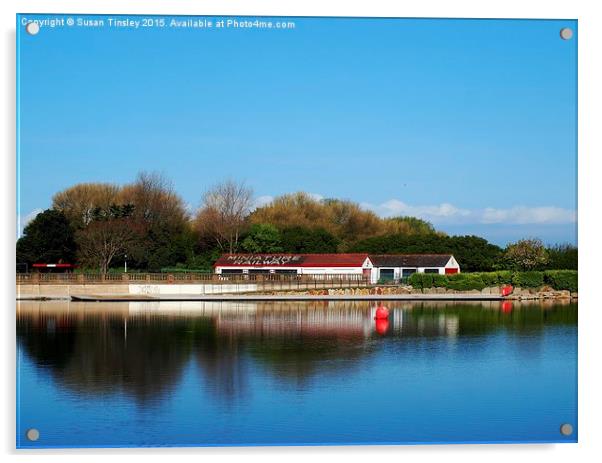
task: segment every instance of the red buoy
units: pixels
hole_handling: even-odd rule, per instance
[[[504,296],[504,297],[509,295],[513,292],[513,288],[511,285],[507,285],[503,287],[502,288],[502,296]]]
[[[385,335],[389,327],[389,323],[388,319],[384,318],[386,319],[377,319],[375,320],[375,324],[376,332],[380,335]]]
[[[375,313],[375,319],[379,320],[380,319],[388,319],[389,315],[389,310],[384,306],[378,306]]]

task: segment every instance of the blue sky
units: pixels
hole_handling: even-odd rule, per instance
[[[539,237],[548,243],[576,241],[576,39],[561,41],[558,31],[565,26],[577,31],[576,21],[376,19],[293,19],[294,29],[179,28],[43,27],[38,35],[30,36],[19,26],[20,207],[18,213],[23,219],[50,205],[52,194],[75,183],[103,181],[121,183],[131,181],[139,170],[158,171],[169,177],[190,208],[197,208],[204,189],[225,178],[244,180],[253,188],[260,204],[280,194],[302,190],[319,196],[352,199],[382,215],[417,215],[434,223],[437,228],[455,234],[475,233],[501,244],[523,237]],[[64,18],[68,16],[26,15],[28,19]]]

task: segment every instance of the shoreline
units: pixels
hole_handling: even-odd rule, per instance
[[[440,294],[379,294],[357,295],[323,294],[319,295],[287,294],[278,295],[268,294],[244,295],[210,295],[152,296],[116,296],[100,295],[71,296],[70,300],[80,302],[141,302],[210,301],[232,302],[249,301],[363,301],[380,301],[384,300],[401,301],[500,301],[508,299],[500,295]]]
[[[312,289],[276,288],[270,289],[247,285],[223,285],[219,287],[203,285],[47,285],[43,291],[40,286],[34,287],[30,286],[28,291],[22,286],[17,288],[16,301],[67,300],[85,302],[106,302],[209,301],[240,302],[245,301],[375,301],[383,300],[402,301],[497,301],[546,300],[578,300],[578,293],[566,290],[555,290],[549,287],[531,288],[514,287],[511,294],[503,295],[500,287],[487,287],[480,290],[461,291],[438,288],[415,289],[409,286],[378,286],[351,288],[330,288]]]

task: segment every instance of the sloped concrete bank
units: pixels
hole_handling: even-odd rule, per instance
[[[578,295],[565,290],[558,291],[548,287],[533,289],[515,288],[510,295],[503,297],[501,287],[489,287],[482,290],[456,291],[443,288],[434,288],[416,289],[409,286],[380,286],[356,288],[334,288],[327,289],[260,291],[255,284],[220,285],[206,284],[163,285],[121,284],[98,284],[94,285],[17,285],[17,300],[59,299],[123,301],[170,300],[278,300],[376,300],[380,299],[403,300],[501,300],[576,299]]]

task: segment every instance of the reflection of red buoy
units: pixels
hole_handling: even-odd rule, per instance
[[[504,297],[509,295],[513,292],[513,288],[511,285],[507,285],[503,287],[502,288],[502,296],[504,296]]]
[[[378,317],[375,321],[375,325],[376,331],[379,335],[385,335],[389,327],[389,322],[387,318],[381,318],[380,320]]]
[[[501,305],[501,308],[502,312],[507,313],[508,313],[512,312],[513,308],[513,302],[511,301],[503,301]]]
[[[388,319],[389,315],[389,310],[384,306],[378,306],[375,313],[375,319],[379,320],[380,319]]]

